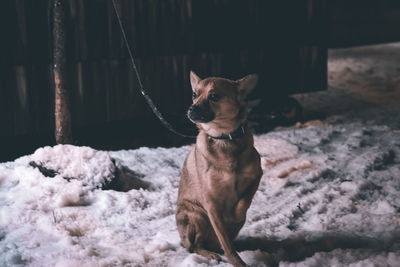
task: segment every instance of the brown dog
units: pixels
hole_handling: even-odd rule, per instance
[[[190,75],[193,92],[193,104],[188,111],[188,116],[199,128],[196,144],[184,163],[180,183],[177,204],[176,220],[183,246],[191,252],[195,252],[210,259],[220,260],[220,256],[216,252],[223,250],[229,262],[235,266],[246,266],[235,250],[232,242],[245,222],[247,210],[258,187],[262,172],[259,155],[253,145],[253,138],[251,132],[245,127],[246,111],[244,99],[255,86],[258,80],[258,75],[249,75],[237,81],[220,78],[209,78],[202,80],[192,71]]]

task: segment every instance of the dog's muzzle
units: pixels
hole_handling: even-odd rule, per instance
[[[214,115],[213,112],[210,111],[210,107],[206,105],[201,105],[195,104],[197,105],[193,105],[188,109],[187,116],[192,122],[197,123],[206,123],[211,121],[214,119]]]

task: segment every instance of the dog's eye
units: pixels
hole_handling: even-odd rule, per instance
[[[220,98],[217,94],[213,93],[211,93],[208,97],[208,99],[214,102],[216,102],[220,100]]]
[[[193,91],[192,98],[193,100],[197,98],[197,94],[194,92]]]

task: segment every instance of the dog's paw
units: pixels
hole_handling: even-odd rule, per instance
[[[197,249],[193,252],[197,252],[196,253],[205,257],[210,260],[214,260],[218,261],[218,262],[222,260],[220,255],[214,252],[209,251],[205,249],[203,249],[199,248],[201,249]]]
[[[211,259],[215,260],[219,262],[222,260],[220,256],[221,255],[216,254],[218,253],[210,252],[210,256],[209,259]]]

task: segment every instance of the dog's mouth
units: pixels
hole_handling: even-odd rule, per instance
[[[187,116],[193,123],[204,123],[211,122],[213,119],[214,121],[215,115],[211,112],[207,112],[195,109],[193,109],[192,107],[188,109]]]

